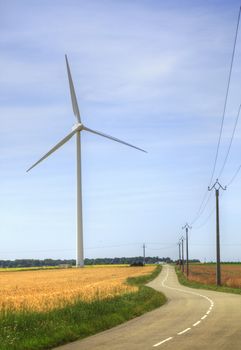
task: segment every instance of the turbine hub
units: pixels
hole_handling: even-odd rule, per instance
[[[83,124],[82,123],[78,123],[76,124],[72,127],[72,131],[79,131],[83,130]]]

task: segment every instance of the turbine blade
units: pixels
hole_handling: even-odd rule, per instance
[[[102,133],[101,132],[90,129],[84,126],[83,129],[84,130],[88,131],[92,133],[109,139],[125,145],[136,149],[143,152],[147,153],[148,152],[140,148],[130,144],[117,138],[110,136],[106,134]]]
[[[64,138],[59,142],[48,152],[41,158],[28,169],[27,172],[28,172],[38,164],[41,162],[54,152],[68,141],[76,132],[76,130],[75,130],[70,133]]]
[[[67,57],[67,55],[65,55],[67,70],[69,83],[70,91],[71,98],[73,111],[76,117],[78,122],[81,123],[80,114],[79,110],[76,96],[73,82],[69,65]]]

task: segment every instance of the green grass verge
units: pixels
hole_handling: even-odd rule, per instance
[[[128,283],[139,287],[137,292],[102,300],[96,300],[89,303],[78,301],[75,304],[67,305],[63,308],[54,310],[47,312],[32,312],[28,311],[0,313],[0,350],[34,350],[47,349],[95,334],[98,332],[105,330],[159,307],[165,303],[166,299],[164,295],[142,284],[145,283],[156,277],[161,270],[159,265],[153,273],[142,277],[131,278]]]
[[[127,284],[139,286],[146,284],[158,276],[161,271],[162,268],[159,264],[154,271],[152,273],[140,276],[135,277],[131,277],[127,278]]]
[[[230,293],[237,294],[241,294],[241,289],[239,288],[235,288],[224,286],[219,286],[201,283],[199,282],[191,281],[187,280],[186,276],[180,271],[178,267],[175,267],[176,273],[179,281],[182,285],[193,288],[210,290],[220,292]]]

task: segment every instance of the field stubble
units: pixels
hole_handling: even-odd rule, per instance
[[[57,308],[63,307],[67,304],[74,303],[78,300],[86,302],[90,302],[94,300],[100,300],[116,296],[123,294],[137,291],[139,287],[126,284],[125,282],[127,278],[148,274],[154,270],[154,266],[147,266],[145,267],[108,267],[96,268],[72,269],[50,270],[11,272],[0,272],[0,311],[7,311],[9,310],[14,311],[28,310],[37,311],[48,311]]]
[[[189,281],[197,282],[209,285],[216,285],[216,264],[204,264],[200,265],[198,264],[196,265],[190,265],[189,272]],[[233,288],[241,288],[241,264],[222,264],[221,267],[222,281],[222,285]]]

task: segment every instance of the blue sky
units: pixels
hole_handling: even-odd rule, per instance
[[[195,216],[209,181],[216,149],[239,5],[238,1],[63,1],[0,1],[0,67],[0,149],[1,175],[0,218],[1,226],[0,259],[31,258],[75,258],[76,212],[75,144],[73,139],[52,156],[27,174],[26,169],[70,131],[75,121],[71,106],[64,55],[68,54],[82,119],[87,126],[117,137],[147,150],[145,154],[94,135],[82,134],[82,154],[85,257],[132,256],[142,254],[141,244],[147,242],[147,255],[178,257],[177,242],[182,232],[181,227],[187,221],[191,222]],[[240,214],[241,194],[241,174],[221,198],[221,255],[223,260],[241,260]],[[190,237],[190,258],[215,260],[215,215],[202,227],[214,205],[214,194],[199,220],[193,226]],[[241,98],[241,33],[239,34],[217,171],[222,165]],[[240,164],[241,128],[239,123],[229,160],[220,181],[226,185]]]

